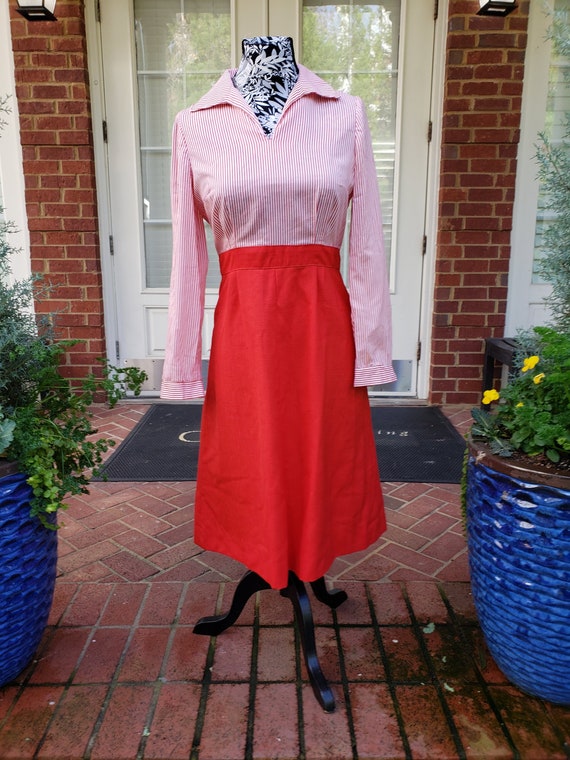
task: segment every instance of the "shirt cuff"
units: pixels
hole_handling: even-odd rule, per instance
[[[203,397],[205,393],[203,381],[201,380],[180,382],[162,380],[160,397],[165,399],[182,400]]]
[[[380,365],[372,365],[374,366],[356,368],[354,375],[354,387],[370,386],[390,383],[396,381],[397,377],[392,367]]]

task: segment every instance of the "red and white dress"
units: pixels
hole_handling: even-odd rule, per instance
[[[177,115],[174,128],[172,171],[173,259],[168,333],[161,397],[182,400],[205,395],[201,375],[201,331],[208,257],[203,220],[211,224],[222,274],[203,413],[196,498],[195,539],[201,547],[229,555],[260,575],[274,588],[286,587],[289,569],[308,582],[323,575],[337,556],[367,548],[386,528],[366,386],[395,380],[391,364],[391,318],[380,206],[370,137],[362,100],[340,93],[303,66],[272,134],[268,136],[232,81],[229,70],[199,102]],[[339,274],[339,252],[351,204],[348,293]]]

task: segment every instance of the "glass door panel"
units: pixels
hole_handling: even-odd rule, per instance
[[[168,288],[170,278],[172,234],[169,192],[172,124],[177,113],[198,100],[231,64],[231,27],[230,0],[169,0],[159,3],[154,0],[135,0],[134,4],[142,197],[142,212],[144,235],[144,288]],[[220,281],[218,259],[209,234],[209,263],[207,289],[217,289]]]
[[[394,184],[400,21],[400,0],[373,3],[354,1],[341,4],[327,2],[323,0],[305,0],[303,10],[303,63],[330,83],[335,89],[361,97],[366,107],[372,138],[378,178],[383,206],[384,233],[387,259],[391,257]]]

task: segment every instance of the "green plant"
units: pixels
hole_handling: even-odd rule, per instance
[[[505,457],[518,453],[531,457],[545,459],[555,464],[567,463],[570,458],[570,334],[550,327],[537,327],[526,336],[526,344],[532,338],[534,351],[526,353],[518,369],[513,373],[505,387],[499,392],[492,389],[486,391],[483,397],[483,403],[489,406],[497,401],[494,413],[478,409],[473,410],[474,423],[471,430],[472,438],[486,441],[493,454]]]
[[[133,367],[118,369],[103,359],[99,378],[92,372],[75,384],[61,373],[61,361],[66,349],[75,342],[58,340],[52,325],[48,322],[38,324],[34,316],[34,300],[41,295],[41,283],[36,277],[14,282],[11,271],[11,258],[18,252],[11,243],[11,235],[16,231],[13,224],[3,219],[3,211],[0,207],[0,457],[17,461],[22,472],[26,473],[33,492],[31,509],[48,527],[55,527],[49,515],[66,506],[64,501],[69,494],[86,493],[90,470],[96,472],[104,454],[114,443],[113,439],[97,438],[90,408],[97,394],[106,394],[111,407],[129,390],[138,395],[147,374]],[[0,99],[0,113],[7,110],[5,100]]]

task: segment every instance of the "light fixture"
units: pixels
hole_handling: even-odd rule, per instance
[[[476,15],[499,16],[505,16],[512,12],[517,7],[515,0],[479,0],[480,7]]]
[[[54,14],[56,0],[17,0],[18,6],[16,10],[29,21],[36,21],[57,20]]]

